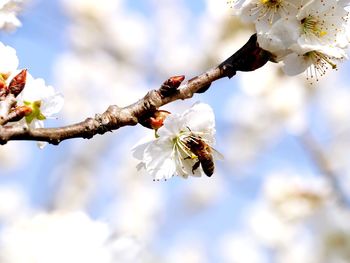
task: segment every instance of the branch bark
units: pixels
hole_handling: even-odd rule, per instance
[[[156,111],[162,106],[177,100],[184,100],[190,98],[196,93],[201,93],[206,91],[210,86],[212,82],[225,77],[233,77],[237,71],[252,71],[261,67],[269,61],[274,61],[272,54],[260,48],[257,42],[256,34],[254,34],[243,47],[230,57],[219,65],[191,79],[178,87],[173,87],[166,85],[167,81],[158,89],[150,91],[140,100],[126,107],[121,108],[115,105],[109,106],[107,110],[101,114],[97,114],[92,118],[88,118],[82,122],[63,127],[55,128],[44,128],[30,129],[26,127],[6,126],[0,126],[0,144],[4,144],[11,140],[25,140],[44,141],[52,144],[57,145],[64,140],[75,138],[82,138],[89,139],[97,134],[101,134],[118,129],[125,126],[132,126],[137,125],[144,116]]]

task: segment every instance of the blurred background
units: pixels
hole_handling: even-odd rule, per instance
[[[149,177],[136,169],[137,161],[132,158],[131,149],[139,139],[154,133],[140,126],[128,127],[88,140],[80,139],[65,141],[58,146],[48,146],[41,151],[34,142],[12,142],[0,147],[0,263],[54,262],[182,262],[195,263],[216,262],[249,263],[343,263],[350,262],[350,115],[349,62],[339,64],[339,71],[330,71],[318,81],[306,81],[306,76],[286,77],[277,64],[269,64],[254,72],[237,74],[234,78],[216,81],[206,93],[194,96],[191,100],[175,102],[162,108],[179,114],[197,101],[206,102],[213,107],[216,117],[217,141],[215,148],[225,156],[224,161],[216,162],[216,173],[211,177],[182,179],[175,177],[167,181],[155,182]],[[242,24],[234,17],[225,0],[200,0],[194,1],[176,0],[32,0],[27,2],[19,16],[23,26],[13,32],[0,32],[0,40],[5,44],[14,47],[20,60],[20,68],[27,68],[34,77],[41,77],[65,96],[65,105],[57,120],[50,120],[46,126],[54,127],[73,123],[102,112],[110,105],[126,106],[140,98],[150,89],[157,88],[170,76],[185,74],[188,79],[218,64],[242,46],[253,32],[253,28]]]

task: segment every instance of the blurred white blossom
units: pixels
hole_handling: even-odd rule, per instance
[[[321,208],[333,200],[330,185],[324,178],[315,178],[304,176],[289,175],[281,173],[274,173],[269,176],[265,182],[264,190],[265,196],[272,209],[276,211],[284,220],[299,220],[316,213]]]
[[[20,165],[24,165],[27,164],[30,159],[30,152],[29,148],[30,148],[29,144],[22,145],[24,144],[20,142],[11,142],[1,146],[0,149],[0,163],[1,169],[3,172],[8,171],[15,171]]]
[[[15,49],[9,46],[4,45],[1,41],[0,44],[0,58],[1,56],[0,65],[0,75],[1,79],[6,80],[7,80],[9,76],[17,70],[19,63],[18,57],[17,57]]]
[[[5,229],[1,238],[1,249],[0,254],[2,262],[14,263],[29,262],[48,262],[52,263],[57,262],[111,262],[111,258],[109,253],[105,246],[109,233],[108,227],[103,223],[91,220],[87,215],[81,212],[69,214],[62,214],[58,213],[52,214],[40,214],[36,215],[32,218],[24,219],[17,221],[12,225]]]
[[[71,53],[65,53],[60,56],[55,66],[56,80],[56,86],[62,90],[64,96],[71,99],[66,101],[63,111],[65,118],[71,121],[77,121],[94,114],[105,110],[108,105],[116,104],[121,107],[126,106],[134,102],[144,94],[143,88],[145,85],[142,78],[143,74],[139,75],[129,66],[118,62],[111,56],[103,53],[91,54],[87,56]]]
[[[180,262],[193,263],[205,263],[209,262],[208,257],[205,246],[198,237],[193,237],[192,235],[188,235],[184,234],[184,235],[176,240],[175,245],[169,247],[169,248],[166,252],[166,256],[163,262],[174,263]]]
[[[282,244],[288,244],[293,238],[296,234],[297,231],[294,224],[285,220],[278,215],[266,202],[262,201],[263,202],[257,202],[249,211],[247,215],[248,219],[248,225],[256,239],[260,242],[265,246],[274,248],[279,246]]]
[[[28,201],[23,189],[18,186],[12,185],[2,185],[0,188],[0,219],[1,223],[9,223],[12,221],[16,220],[22,216],[26,215],[30,211]]]
[[[0,29],[9,30],[13,30],[22,25],[20,21],[17,17],[18,12],[20,11],[22,6],[24,2],[24,0],[2,0],[0,3]]]
[[[265,254],[263,249],[259,246],[258,242],[247,234],[240,233],[236,234],[237,233],[230,233],[232,234],[227,234],[223,236],[219,244],[219,248],[223,262],[232,263],[242,263],[240,262],[249,263],[267,263],[267,257]]]
[[[93,263],[98,262],[104,263],[121,262],[136,262],[141,253],[141,247],[135,239],[131,237],[113,237],[107,224],[90,218],[84,212],[63,213],[58,212],[50,214],[44,213],[35,214],[32,218],[24,218],[16,221],[4,229],[2,233],[0,255],[1,262],[14,263],[22,263],[34,262],[38,263],[79,262]]]

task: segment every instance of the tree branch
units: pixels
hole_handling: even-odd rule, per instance
[[[221,78],[234,76],[237,71],[252,71],[262,66],[269,61],[273,61],[273,55],[258,46],[256,34],[254,34],[242,48],[218,66],[209,70],[202,74],[191,79],[184,84],[180,85],[169,85],[170,78],[157,90],[153,90],[149,92],[141,99],[135,103],[123,108],[114,105],[110,106],[104,113],[98,114],[93,118],[88,118],[84,121],[68,126],[57,128],[44,128],[30,129],[26,127],[6,126],[0,126],[0,144],[4,144],[11,140],[24,140],[45,141],[52,144],[57,145],[62,141],[73,138],[83,138],[88,139],[97,134],[103,134],[109,131],[116,130],[124,126],[134,126],[141,122],[144,116],[156,111],[162,106],[176,100],[182,100],[190,98],[196,93],[201,93],[205,91],[210,87],[211,83]]]

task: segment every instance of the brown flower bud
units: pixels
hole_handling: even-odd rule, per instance
[[[164,97],[170,96],[177,92],[177,88],[181,85],[181,83],[185,78],[184,74],[179,76],[175,76],[171,77],[165,81],[162,85],[159,90],[160,94]]]
[[[166,118],[170,113],[170,112],[163,110],[159,110],[155,111],[150,114],[145,115],[144,117],[139,120],[139,123],[144,126],[148,128],[156,130],[163,126],[164,121]]]
[[[174,88],[178,88],[182,82],[185,78],[184,74],[179,76],[175,76],[171,77],[167,80],[168,85]]]
[[[8,88],[10,93],[14,95],[16,97],[19,95],[24,88],[26,83],[26,79],[27,71],[28,70],[24,69],[12,79],[10,83]]]
[[[23,106],[19,106],[15,108],[9,113],[8,117],[8,121],[11,122],[18,121],[22,119],[22,118],[31,114],[32,112],[32,108],[28,106],[24,105]]]

